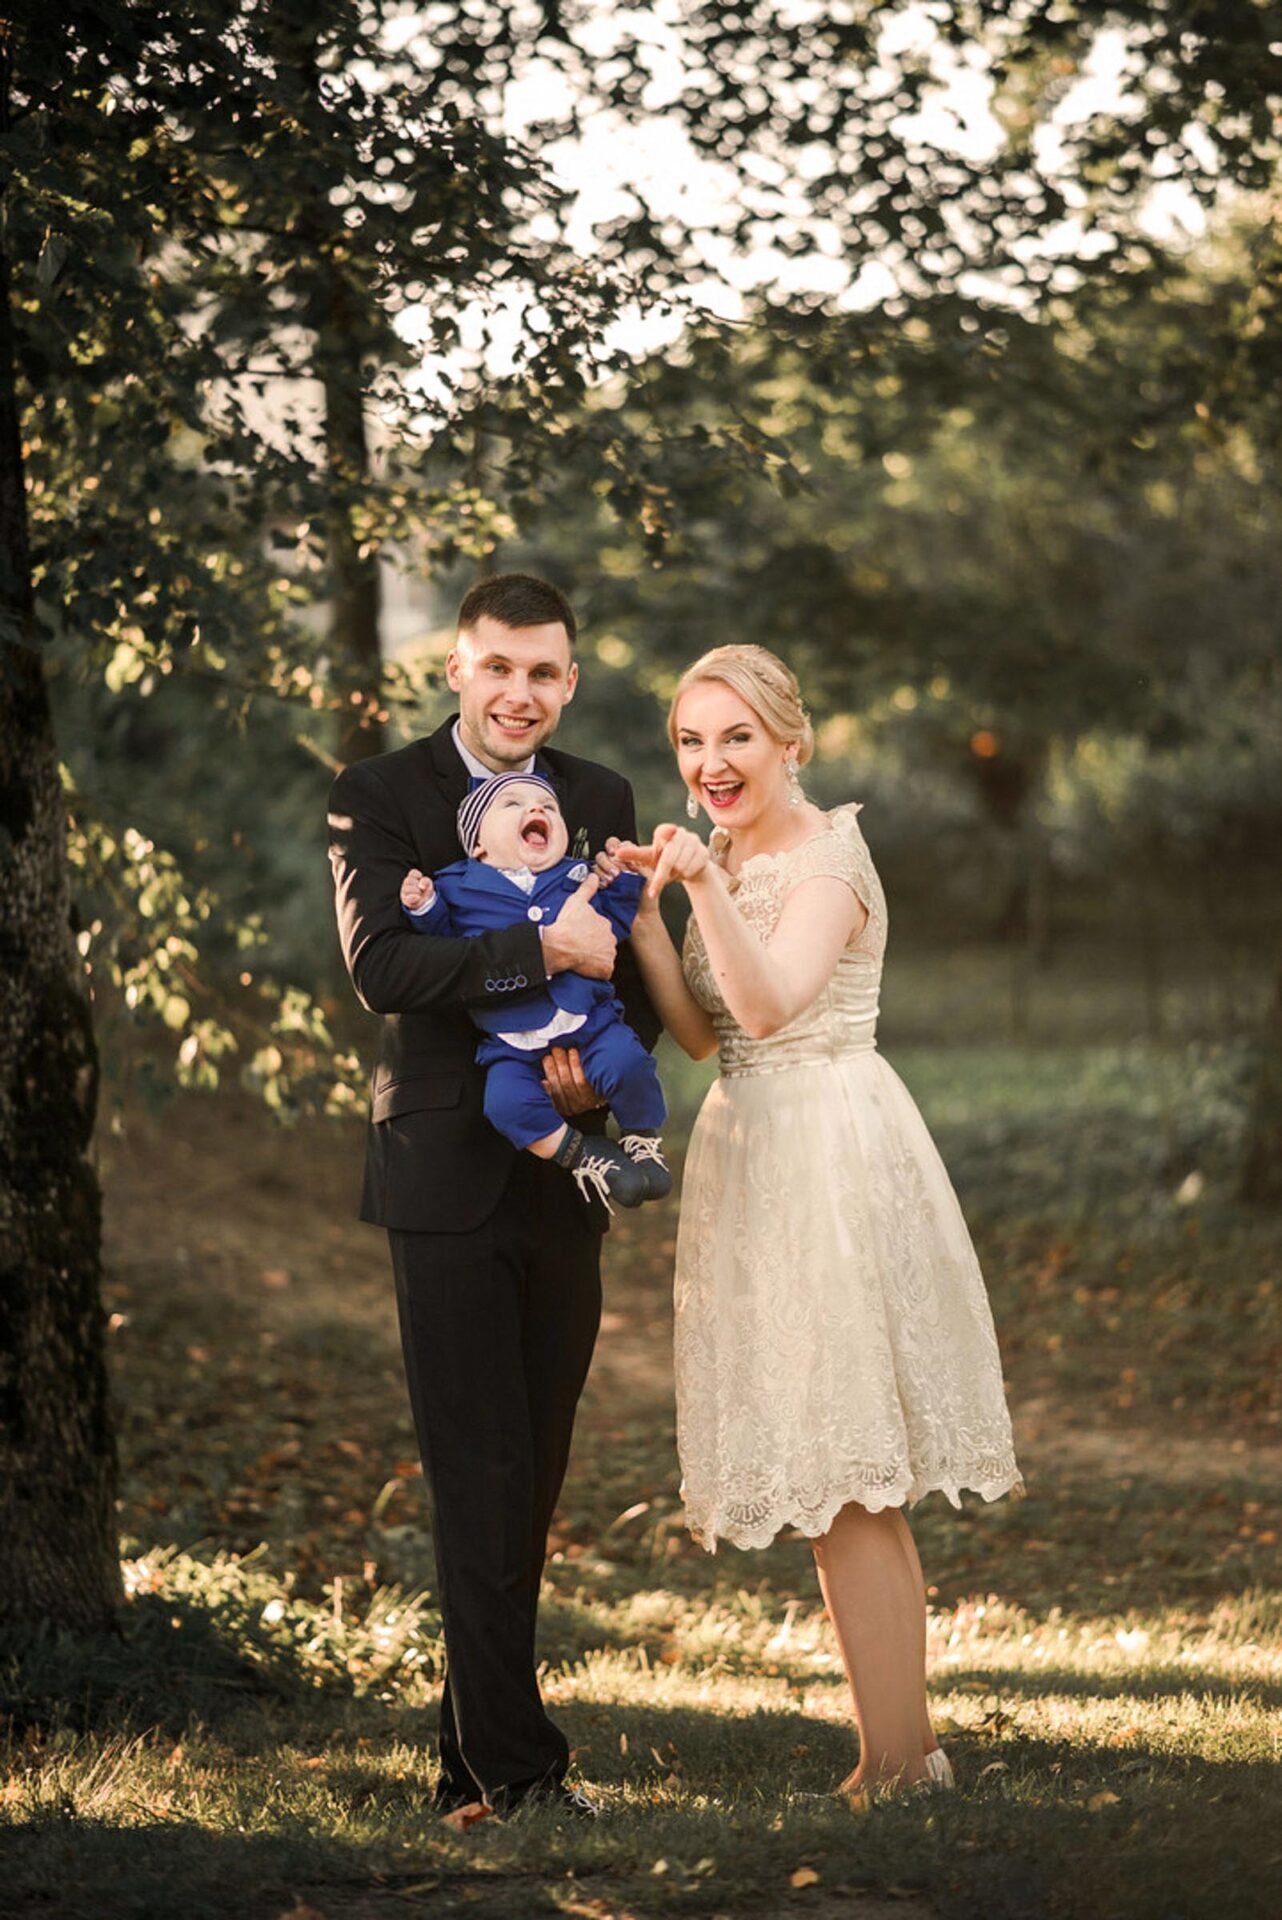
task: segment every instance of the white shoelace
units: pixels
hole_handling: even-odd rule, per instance
[[[619,1145],[634,1163],[646,1160],[655,1162],[666,1171],[666,1163],[661,1152],[658,1141],[654,1137],[638,1135],[620,1136]]]
[[[601,1155],[584,1157],[572,1171],[573,1177],[578,1185],[580,1194],[585,1201],[590,1200],[590,1187],[612,1216],[614,1210],[610,1201],[607,1174],[614,1163]]]

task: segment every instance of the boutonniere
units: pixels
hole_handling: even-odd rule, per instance
[[[570,853],[573,858],[577,859],[590,857],[590,845],[587,827],[581,826],[575,833],[570,849]]]

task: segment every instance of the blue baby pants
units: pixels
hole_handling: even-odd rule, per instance
[[[616,1009],[608,1004],[592,1008],[583,1027],[567,1034],[555,1044],[579,1050],[587,1079],[613,1111],[620,1133],[658,1133],[666,1117],[666,1107],[654,1060]],[[476,1057],[486,1072],[484,1111],[491,1124],[519,1150],[556,1131],[565,1123],[542,1087],[544,1050],[524,1051],[493,1035],[483,1040]]]

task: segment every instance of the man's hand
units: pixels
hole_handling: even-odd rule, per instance
[[[584,1075],[579,1050],[556,1047],[549,1050],[543,1061],[544,1072],[543,1087],[559,1114],[566,1118],[599,1108],[606,1104]]]
[[[543,933],[543,957],[548,976],[564,971],[574,971],[590,978],[609,979],[613,973],[617,943],[608,921],[592,907],[591,902],[601,883],[595,874],[589,874]]]

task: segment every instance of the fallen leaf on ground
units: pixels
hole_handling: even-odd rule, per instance
[[[442,1824],[460,1832],[465,1831],[482,1821],[492,1817],[492,1809],[482,1802],[473,1802],[442,1816]]]
[[[789,1885],[795,1889],[801,1889],[818,1884],[820,1880],[820,1875],[815,1869],[805,1866],[797,1869],[789,1876]]]
[[[1103,1790],[1090,1797],[1087,1802],[1087,1809],[1092,1812],[1099,1811],[1107,1807],[1121,1804],[1119,1796],[1108,1790]]]

